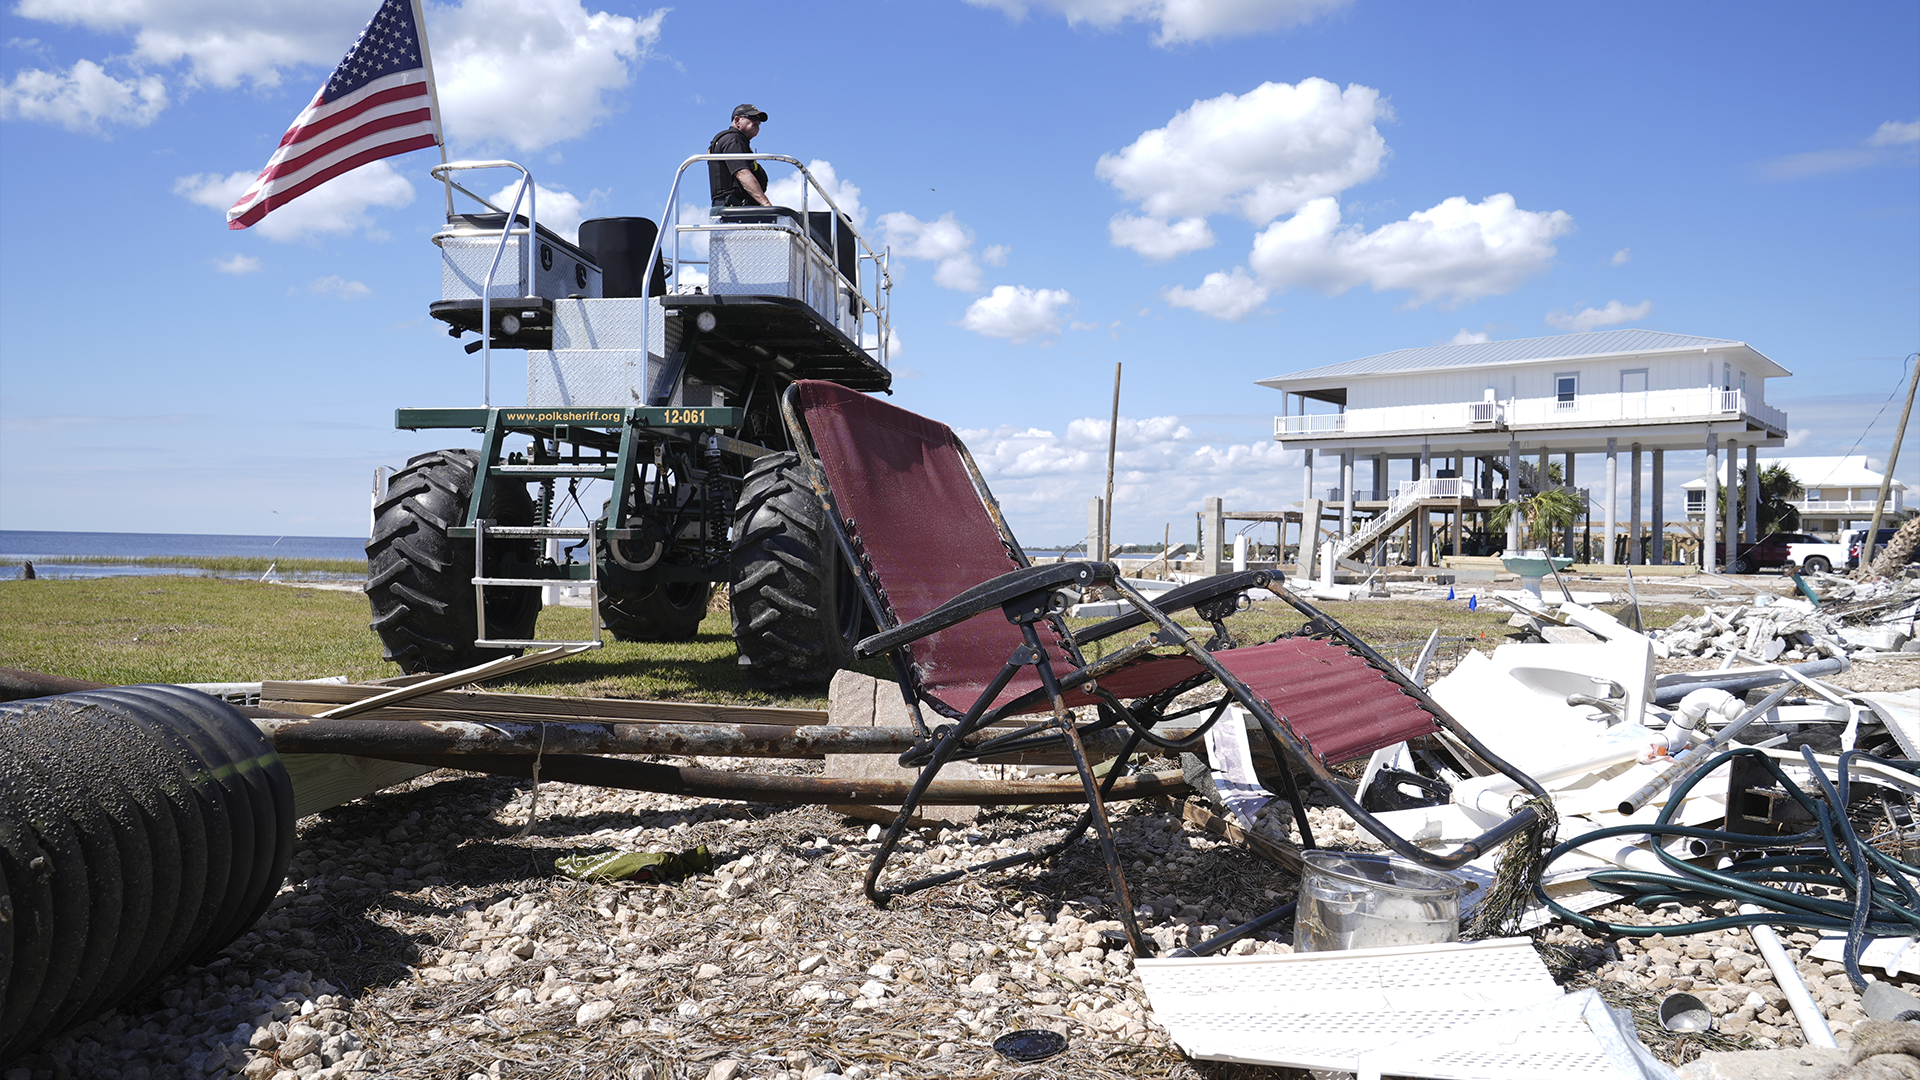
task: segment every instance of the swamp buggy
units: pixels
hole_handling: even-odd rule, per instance
[[[586,587],[596,612],[592,640],[685,640],[696,634],[716,582],[729,587],[735,639],[750,681],[768,687],[822,683],[847,662],[868,618],[851,572],[835,549],[810,486],[780,421],[778,397],[796,379],[823,379],[864,392],[888,387],[888,267],[799,160],[778,155],[695,155],[676,172],[659,228],[647,218],[598,218],[583,223],[573,244],[539,224],[529,170],[510,161],[455,161],[432,170],[447,192],[447,226],[433,237],[442,255],[442,295],[429,312],[483,359],[482,407],[397,409],[398,429],[468,429],[480,435],[479,449],[452,448],[417,455],[376,488],[366,590],[385,657],[407,672],[451,672],[535,646],[587,644],[534,639],[545,586]],[[681,181],[716,160],[791,164],[802,180],[799,208],[754,206],[680,210]],[[492,351],[522,350],[526,358],[526,406],[491,406]],[[503,208],[463,186],[461,173],[507,169],[520,174],[512,205]],[[479,204],[471,213],[455,210],[456,192]]]

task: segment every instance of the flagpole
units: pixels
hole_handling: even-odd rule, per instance
[[[422,0],[410,0],[413,15],[426,75],[437,144],[444,165],[448,160],[442,125],[442,117],[437,95],[437,88],[425,24]],[[454,212],[453,187],[450,173],[444,177],[447,212],[450,218]]]

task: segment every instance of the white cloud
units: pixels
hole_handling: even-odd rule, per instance
[[[819,186],[848,217],[857,230],[865,224],[865,211],[861,201],[861,189],[850,182],[841,180],[830,162],[816,158],[807,165]],[[770,181],[767,192],[770,202],[777,206],[801,209],[805,195],[805,204],[810,210],[821,211],[828,209],[816,193],[803,191],[804,180],[796,169]],[[775,163],[774,168],[786,168]]]
[[[1273,30],[1304,24],[1325,13],[1343,7],[1351,0],[1030,0],[968,0],[975,5],[999,9],[1016,19],[1025,18],[1030,6],[1063,15],[1072,26],[1084,24],[1110,29],[1127,20],[1158,24],[1153,41],[1161,46]]]
[[[257,257],[237,253],[224,259],[216,260],[215,265],[220,272],[235,275],[243,275],[259,272],[262,268],[262,263]]]
[[[1193,289],[1178,286],[1168,289],[1164,295],[1168,303],[1193,310],[1201,314],[1228,321],[1239,321],[1259,308],[1269,296],[1269,290],[1249,275],[1239,266],[1229,272],[1216,272],[1206,275],[1201,285]]]
[[[641,18],[587,11],[577,0],[468,0],[459,7],[433,10],[432,38],[435,72],[448,141],[502,142],[519,151],[536,150],[579,136],[613,111],[609,96],[629,85],[633,69],[659,38],[665,8]]]
[[[962,291],[977,291],[981,285],[981,272],[970,249],[975,238],[972,230],[955,220],[951,212],[935,220],[923,221],[906,212],[890,212],[879,219],[892,255],[935,262],[934,282],[941,287]]]
[[[1458,196],[1368,233],[1355,226],[1342,227],[1339,205],[1332,197],[1316,199],[1291,218],[1275,223],[1256,235],[1250,261],[1263,282],[1271,286],[1301,286],[1336,295],[1364,282],[1376,290],[1405,289],[1413,292],[1412,306],[1443,299],[1455,304],[1512,291],[1527,278],[1548,268],[1557,252],[1552,241],[1572,228],[1572,217],[1564,212],[1532,212],[1519,209],[1511,195],[1502,193],[1473,204]]]
[[[1631,248],[1622,248],[1615,252],[1610,260],[1612,265],[1618,266],[1627,264],[1631,258]]]
[[[118,123],[148,124],[169,102],[161,77],[151,69],[184,66],[178,80],[188,86],[276,86],[289,78],[317,78],[337,64],[371,14],[367,0],[313,0],[297,4],[267,4],[251,0],[22,0],[14,11],[26,18],[132,37],[131,61],[146,70],[137,81],[114,81],[92,61],[80,61],[69,74],[23,71],[6,91],[0,115],[57,121],[77,130],[94,130],[99,118]],[[580,136],[613,111],[616,97],[659,38],[666,8],[639,18],[589,10],[580,0],[468,0],[456,6],[430,6],[427,13],[443,120],[450,143],[501,143],[523,152]]]
[[[986,264],[997,267],[1004,267],[1007,263],[1011,250],[1009,245],[994,244],[985,248],[981,257]]]
[[[1485,343],[1490,340],[1490,335],[1483,331],[1472,331],[1466,328],[1462,328],[1445,344],[1452,345],[1474,344]]]
[[[1257,226],[1294,211],[1314,199],[1338,193],[1377,174],[1388,148],[1375,123],[1392,115],[1375,90],[1354,83],[1343,90],[1324,79],[1308,78],[1295,85],[1267,82],[1242,95],[1227,94],[1194,103],[1162,127],[1145,132],[1129,146],[1099,158],[1095,173],[1159,221],[1235,211]]]
[[[82,58],[65,73],[32,69],[16,73],[10,85],[0,85],[0,119],[21,119],[57,124],[73,132],[98,132],[104,123],[136,127],[148,126],[170,102],[162,79],[150,75],[122,80],[109,75],[97,63]]]
[[[1299,490],[1300,451],[1283,449],[1259,431],[1272,423],[1270,414],[1246,417],[1233,433],[1204,427],[1182,416],[1120,417],[1116,441],[1115,486],[1116,539],[1123,542],[1159,542],[1168,523],[1173,540],[1191,542],[1193,514],[1207,496],[1221,496],[1237,504],[1271,506],[1279,491],[1286,500]],[[1072,542],[1084,532],[1086,500],[1103,492],[1109,423],[1103,416],[1074,419],[1058,432],[1047,427],[1013,425],[960,431],[1023,542],[1034,545]],[[1272,526],[1264,526],[1263,541],[1271,542]]]
[[[571,242],[577,243],[579,225],[590,214],[589,202],[565,191],[547,188],[536,181],[534,187],[535,219],[540,226]],[[503,187],[491,197],[494,204],[505,210],[512,206],[519,182],[514,180]],[[526,213],[524,199],[519,213]]]
[[[319,295],[334,296],[344,300],[355,300],[371,295],[371,289],[361,282],[343,279],[335,274],[313,280],[307,287],[307,291]]]
[[[1884,122],[1867,141],[1868,146],[1881,147],[1901,146],[1920,142],[1920,119],[1906,122],[1890,121]]]
[[[1126,247],[1154,261],[1166,261],[1188,252],[1212,247],[1216,239],[1204,218],[1195,216],[1168,223],[1156,218],[1120,214],[1111,219],[1109,226],[1113,246]]]
[[[1637,321],[1646,317],[1653,307],[1650,299],[1633,306],[1623,305],[1619,300],[1612,300],[1603,308],[1597,309],[1589,307],[1571,314],[1558,310],[1549,313],[1544,320],[1548,325],[1574,333],[1584,333],[1599,328]]]
[[[151,66],[168,66],[185,61],[188,83],[230,88],[244,80],[260,86],[275,86],[289,67],[336,64],[372,13],[364,0],[311,0],[298,4],[263,4],[253,0],[200,0],[188,4],[172,0],[22,0],[14,11],[26,18],[85,28],[104,34],[132,34],[134,60]]]
[[[362,166],[312,190],[272,212],[249,230],[277,241],[293,241],[313,234],[348,233],[364,230],[378,236],[370,210],[374,206],[399,207],[411,204],[415,193],[412,184],[385,159]],[[244,193],[257,174],[251,171],[226,174],[194,174],[177,179],[173,192],[224,216],[227,209]]]
[[[1783,447],[1787,449],[1796,449],[1806,444],[1815,435],[1812,428],[1794,428],[1789,430]]]
[[[1809,151],[1780,157],[1759,163],[1760,174],[1770,179],[1783,180],[1858,169],[1884,164],[1913,161],[1920,148],[1920,120],[1903,122],[1887,120],[1857,146]]]
[[[1063,309],[1074,301],[1066,290],[1034,289],[1024,286],[1000,285],[970,305],[960,323],[965,328],[987,336],[1007,339],[1018,344],[1035,337],[1050,337],[1060,333],[1064,318]]]

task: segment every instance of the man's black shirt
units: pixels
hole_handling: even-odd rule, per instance
[[[750,169],[764,192],[768,183],[766,173],[758,162],[722,161],[709,161],[712,205],[734,206],[757,205],[757,201],[741,187],[734,174],[743,168]],[[710,143],[708,154],[744,154],[753,152],[750,140],[746,134],[730,126],[716,135]]]

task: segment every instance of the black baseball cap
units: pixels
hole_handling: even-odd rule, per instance
[[[743,117],[747,117],[759,122],[765,122],[768,118],[767,114],[752,104],[740,104],[733,110],[732,117],[736,119]]]

